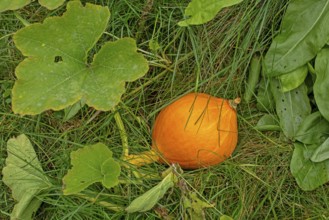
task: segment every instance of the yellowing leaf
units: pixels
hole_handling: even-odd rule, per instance
[[[6,160],[6,166],[2,169],[3,177],[3,181],[12,191],[13,198],[19,202],[14,207],[11,215],[11,219],[31,219],[34,212],[38,209],[42,202],[42,201],[35,197],[43,190],[49,188],[51,184],[43,172],[42,168],[33,147],[28,139],[25,135],[21,135],[15,138],[10,139],[7,143],[7,148],[8,156]]]
[[[214,18],[219,11],[224,8],[227,7],[237,4],[243,1],[244,0],[192,0],[189,4],[185,10],[185,14],[186,20],[181,21],[177,24],[181,26],[195,25],[202,24],[207,22]]]
[[[79,192],[83,190],[90,185],[96,182],[101,182],[105,187],[110,188],[118,184],[118,177],[121,171],[120,166],[112,157],[112,151],[108,147],[101,143],[98,144],[87,146],[71,153],[71,159],[72,169],[69,170],[67,174],[63,179],[63,183],[64,187],[63,192],[65,195],[74,194]]]
[[[78,1],[70,1],[67,5],[67,10],[63,16],[47,18],[43,24],[33,24],[18,31],[14,36],[14,41],[17,47],[26,57],[16,68],[17,79],[13,89],[13,112],[21,114],[38,114],[48,109],[59,110],[74,104],[84,98],[87,105],[99,110],[110,110],[118,103],[125,90],[125,81],[133,81],[142,76],[148,71],[148,63],[143,56],[137,53],[136,43],[133,39],[127,38],[105,43],[94,57],[90,64],[87,53],[93,48],[107,26],[110,13],[107,8],[87,3],[85,7]]]

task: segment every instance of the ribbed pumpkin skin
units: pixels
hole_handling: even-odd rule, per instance
[[[237,145],[238,135],[236,110],[231,107],[228,100],[218,98],[202,93],[190,93],[177,100],[162,110],[157,117],[153,128],[152,137],[152,148],[160,153],[167,163],[178,163],[182,168],[191,169],[203,167],[217,164],[223,161],[231,155]]]

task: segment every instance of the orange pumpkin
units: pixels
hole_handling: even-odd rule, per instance
[[[183,168],[191,169],[218,164],[228,158],[232,153],[236,147],[238,138],[238,132],[236,106],[239,102],[240,98],[233,101],[214,97],[203,93],[190,93],[177,100],[162,110],[156,118],[152,134],[152,149],[160,153],[160,162],[177,163]]]

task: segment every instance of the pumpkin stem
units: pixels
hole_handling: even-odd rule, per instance
[[[242,98],[238,97],[233,100],[229,100],[229,102],[230,106],[234,109],[236,109],[238,104],[241,102],[241,99]]]

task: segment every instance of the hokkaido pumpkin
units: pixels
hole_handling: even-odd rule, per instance
[[[218,98],[202,93],[191,93],[182,97],[163,109],[156,118],[152,134],[152,149],[160,154],[160,162],[173,163],[178,163],[182,168],[191,169],[203,167],[217,164],[228,158],[232,153],[236,147],[238,139],[238,132],[236,107],[240,100],[229,100]]]

